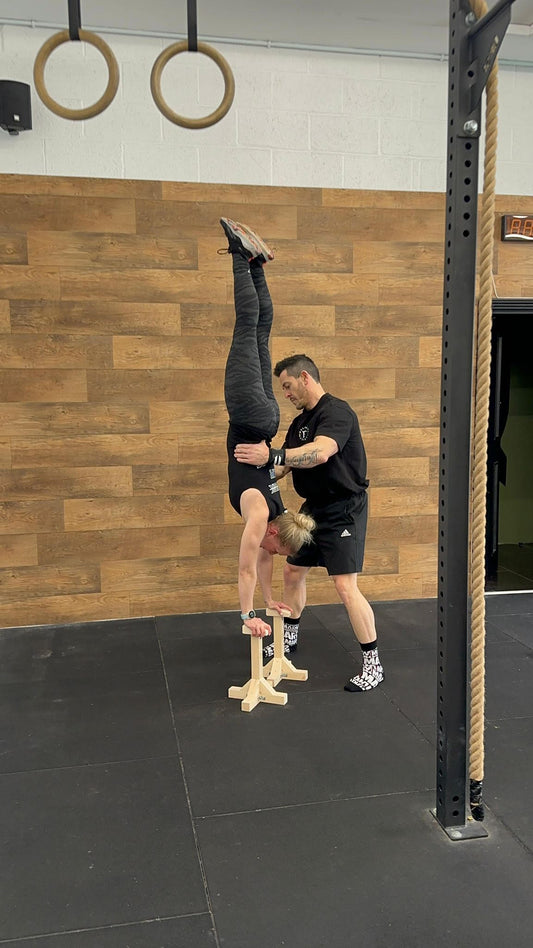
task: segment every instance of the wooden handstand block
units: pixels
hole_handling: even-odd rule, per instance
[[[243,624],[242,633],[250,636],[251,660],[251,678],[242,686],[231,686],[228,690],[228,697],[241,700],[241,710],[248,712],[252,710],[261,702],[279,705],[286,705],[288,698],[287,693],[276,692],[271,682],[264,677],[262,652],[263,644],[263,638],[252,636],[249,629]]]
[[[281,616],[276,610],[266,609],[267,616],[273,618],[273,638],[274,656],[264,668],[264,676],[275,686],[283,679],[304,681],[308,679],[308,670],[297,669],[285,655],[284,650],[284,627],[283,618],[289,616],[289,612],[282,610]]]

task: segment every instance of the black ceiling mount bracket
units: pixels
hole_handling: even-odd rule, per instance
[[[485,16],[477,20],[471,8],[469,0],[460,0],[455,11],[450,13],[450,34],[449,57],[454,60],[454,69],[450,76],[450,94],[455,93],[456,119],[455,132],[457,136],[470,138],[479,137],[481,130],[481,100],[491,69],[498,54],[510,20],[510,6],[516,0],[499,0]]]
[[[472,111],[480,105],[483,92],[496,57],[499,52],[511,18],[511,4],[516,0],[500,0],[479,20],[468,21],[468,38],[470,54],[470,62],[468,69],[475,73],[474,81],[470,86],[470,107]]]

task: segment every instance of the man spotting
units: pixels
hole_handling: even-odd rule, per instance
[[[234,451],[235,460],[248,464],[274,463],[278,479],[292,470],[295,491],[305,500],[301,510],[311,515],[316,523],[312,541],[303,546],[297,554],[288,556],[284,571],[284,598],[291,607],[292,615],[285,623],[285,652],[296,649],[300,618],[306,602],[306,574],[312,566],[322,566],[326,568],[347,611],[352,627],[363,653],[363,668],[343,686],[348,692],[370,691],[383,681],[384,675],[378,654],[374,612],[359,588],[357,578],[363,565],[368,510],[366,456],[357,416],[348,403],[325,392],[320,382],[319,369],[307,355],[299,354],[283,359],[275,365],[274,375],[279,378],[284,394],[300,413],[291,424],[281,449],[269,448],[264,441],[259,444],[236,444]]]

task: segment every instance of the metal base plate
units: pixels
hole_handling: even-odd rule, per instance
[[[482,823],[471,819],[467,821],[466,825],[462,826],[445,827],[441,825],[437,817],[435,809],[429,810],[438,824],[452,841],[460,841],[462,840],[489,837],[488,831],[484,828]]]

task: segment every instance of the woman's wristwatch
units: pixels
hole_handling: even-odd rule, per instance
[[[240,614],[241,620],[245,620],[252,619],[256,617],[256,613],[253,609],[246,613],[242,613]]]

